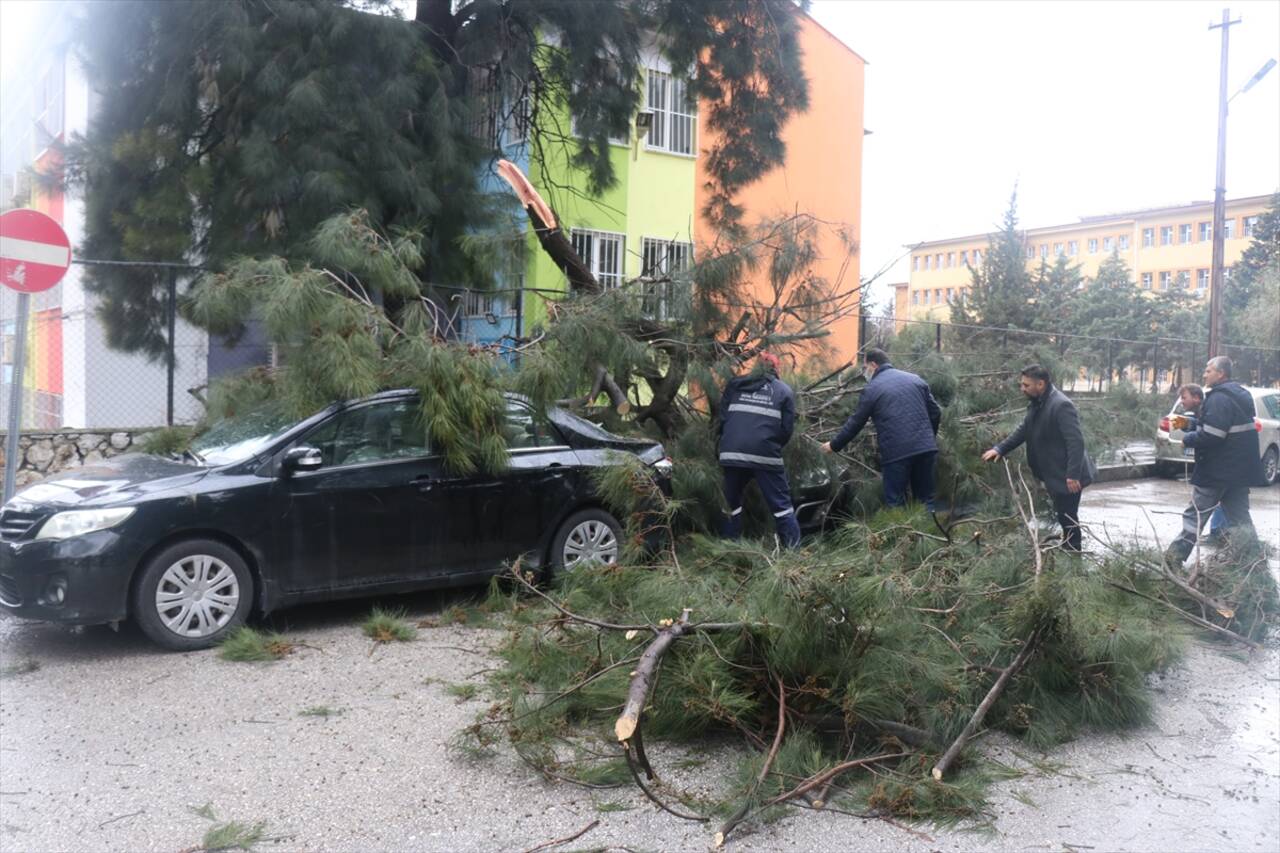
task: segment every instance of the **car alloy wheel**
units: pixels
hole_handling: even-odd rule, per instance
[[[1264,472],[1265,482],[1269,485],[1274,485],[1277,481],[1280,465],[1280,451],[1273,447],[1268,449],[1263,458]]]
[[[612,564],[617,561],[619,549],[618,540],[610,526],[604,522],[596,519],[589,519],[578,524],[569,533],[565,541],[562,554],[562,564],[565,569],[572,569],[581,564],[591,562]]]
[[[213,556],[202,554],[196,554],[183,558],[169,566],[162,575],[155,592],[155,608],[160,621],[166,628],[178,636],[197,639],[207,637],[219,631],[235,616],[241,597],[240,585],[235,573],[228,564]]]

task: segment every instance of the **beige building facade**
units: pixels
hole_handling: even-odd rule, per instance
[[[1060,255],[1079,267],[1085,278],[1095,277],[1102,262],[1116,252],[1128,266],[1138,287],[1151,293],[1183,288],[1203,297],[1207,295],[1212,251],[1213,202],[1199,202],[1188,205],[1082,218],[1076,223],[1025,230],[1024,234],[1027,269],[1037,269],[1042,261],[1052,265]],[[950,302],[964,298],[972,283],[972,268],[979,267],[989,245],[989,235],[984,234],[918,243],[912,246],[909,281],[895,286],[895,317],[915,320],[948,321]],[[1231,199],[1226,202],[1224,257],[1227,278],[1249,244],[1259,218],[1268,207],[1271,195]]]

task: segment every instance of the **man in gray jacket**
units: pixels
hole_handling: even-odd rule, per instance
[[[1085,450],[1083,436],[1076,407],[1062,392],[1053,386],[1049,372],[1041,365],[1030,365],[1021,370],[1020,389],[1029,400],[1027,413],[1019,427],[1006,439],[984,453],[982,459],[989,462],[1000,460],[1025,442],[1027,446],[1028,463],[1034,475],[1043,482],[1051,497],[1063,534],[1063,550],[1078,553],[1082,547],[1082,533],[1077,519],[1082,490],[1092,482],[1096,469]]]

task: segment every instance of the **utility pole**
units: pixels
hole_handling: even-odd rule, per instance
[[[1213,235],[1210,289],[1208,359],[1219,355],[1221,331],[1221,314],[1224,262],[1225,175],[1226,136],[1229,36],[1229,27],[1242,22],[1240,18],[1231,21],[1229,9],[1224,9],[1221,24],[1210,24],[1209,29],[1222,29],[1220,72],[1220,93],[1218,119],[1217,154],[1213,220]]]

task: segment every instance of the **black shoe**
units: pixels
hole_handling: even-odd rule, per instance
[[[1192,546],[1181,540],[1177,540],[1169,546],[1163,556],[1165,565],[1170,569],[1180,570],[1192,551]]]

